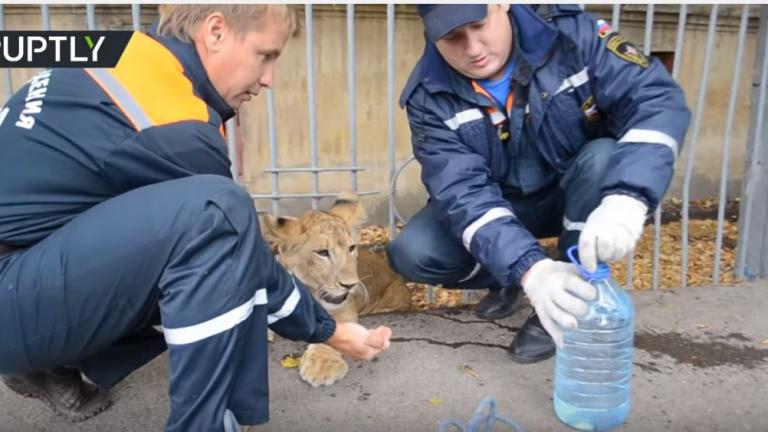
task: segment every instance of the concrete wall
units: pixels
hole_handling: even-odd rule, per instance
[[[359,175],[359,190],[380,192],[365,199],[372,221],[386,222],[386,203],[389,186],[387,143],[386,10],[384,5],[357,5],[355,15],[357,58],[357,135],[359,165],[366,167]],[[350,143],[348,109],[346,31],[346,6],[314,5],[314,66],[320,166],[350,165]],[[736,53],[740,7],[728,5],[721,8],[717,35],[699,141],[697,145],[691,196],[695,199],[717,194],[728,101]],[[307,104],[306,39],[305,32],[291,40],[279,62],[275,90],[278,152],[277,159],[279,167],[300,167],[310,165],[309,113]],[[241,139],[244,144],[242,179],[253,193],[272,193],[272,175],[264,172],[270,162],[266,96],[260,96],[241,109]],[[739,194],[749,124],[750,96],[755,48],[756,18],[751,18],[740,82],[728,177],[729,195]],[[709,6],[690,5],[679,80],[685,90],[690,108],[695,114],[705,47]],[[396,9],[395,66],[395,94],[397,98],[424,47],[421,24],[412,5],[398,5]],[[420,181],[418,163],[410,163],[398,180],[398,208],[406,218],[422,205],[426,196]],[[652,52],[674,51],[677,26],[677,5],[657,5],[653,33]],[[6,30],[41,29],[40,7],[5,6]],[[96,7],[98,29],[131,29],[130,6],[109,5]],[[645,22],[644,5],[624,5],[619,29],[642,47]],[[85,29],[85,6],[51,6],[52,29]],[[399,165],[411,156],[410,134],[404,110],[395,107],[396,157]],[[281,175],[280,190],[284,193],[310,192],[311,176],[307,173]],[[350,175],[346,173],[320,173],[320,192],[333,192],[350,187]],[[678,161],[677,173],[669,196],[680,196],[687,152]],[[295,214],[309,207],[308,199],[281,203],[282,213]],[[16,69],[12,71],[14,88],[18,88],[37,71]],[[588,10],[610,20],[612,5],[589,5]],[[142,9],[142,22],[145,28],[152,22],[157,9],[144,5]],[[260,208],[271,209],[269,201],[258,201]],[[691,148],[692,129],[684,148]],[[752,6],[752,16],[757,17],[757,6]]]

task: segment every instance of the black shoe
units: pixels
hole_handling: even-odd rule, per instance
[[[69,368],[59,367],[50,370],[22,375],[10,375],[2,376],[2,380],[8,388],[20,395],[41,400],[55,412],[73,423],[86,420],[106,410],[111,404],[108,394],[102,391],[95,386],[83,381],[79,371]]]
[[[537,314],[533,312],[515,336],[507,351],[510,358],[516,362],[526,364],[535,363],[552,357],[556,351],[556,346],[552,338],[541,324]]]
[[[489,290],[488,294],[480,300],[475,309],[475,314],[478,318],[488,320],[493,320],[507,317],[516,311],[520,305],[522,299],[521,290],[518,288],[503,288],[501,289]]]

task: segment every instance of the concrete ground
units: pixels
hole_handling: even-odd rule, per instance
[[[305,344],[278,339],[271,347],[271,421],[258,431],[434,431],[442,420],[453,417],[468,421],[483,396],[495,396],[499,413],[517,419],[527,431],[567,431],[552,413],[553,360],[522,366],[507,359],[505,348],[529,312],[527,306],[513,316],[496,322],[478,321],[470,311],[440,311],[418,314],[369,316],[362,320],[368,326],[386,324],[394,330],[392,348],[373,363],[353,363],[345,379],[327,388],[312,388],[300,380],[296,369],[284,369],[279,362],[282,355],[301,352]],[[768,431],[768,283],[755,283],[741,286],[632,293],[637,309],[635,364],[633,383],[633,409],[623,431]],[[162,356],[135,373],[113,390],[114,407],[89,421],[75,425],[64,423],[38,401],[17,397],[0,384],[0,432],[52,431],[60,432],[83,431],[162,431],[168,411],[167,384],[167,356]]]

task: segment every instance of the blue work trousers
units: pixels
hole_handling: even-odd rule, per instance
[[[510,201],[515,215],[534,237],[541,238],[559,236],[558,248],[563,258],[568,247],[576,244],[583,224],[590,213],[599,205],[601,198],[600,188],[612,153],[617,144],[614,139],[602,138],[587,143],[573,159],[559,180],[551,186],[528,196],[516,195],[504,196]],[[399,235],[388,244],[387,253],[390,265],[397,272],[410,281],[435,285],[442,284],[446,287],[468,289],[498,289],[502,286],[484,267],[476,271],[476,260],[463,246],[461,241],[452,237],[449,230],[438,221],[435,205],[429,203],[408,221]]]
[[[277,265],[260,232],[256,213],[249,193],[226,177],[199,175],[141,187],[93,206],[33,246],[0,257],[0,374],[22,374],[63,365],[75,367],[105,390],[168,348],[170,363],[170,414],[166,431],[222,431],[225,410],[230,410],[241,424],[258,424],[268,420],[268,385],[266,357],[267,303],[263,288],[288,275]],[[162,323],[163,334],[152,327]]]

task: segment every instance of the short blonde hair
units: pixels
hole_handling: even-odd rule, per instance
[[[215,4],[184,5],[178,4],[171,4],[169,5],[160,5],[158,9],[159,15],[158,33],[162,36],[175,38],[190,43],[192,35],[198,24],[211,14],[217,12],[221,13],[236,34],[243,36],[249,30],[259,29],[263,26],[265,18],[270,17],[279,19],[286,25],[286,34],[296,36],[299,30],[297,13],[292,7],[282,4],[241,4],[237,5]]]

